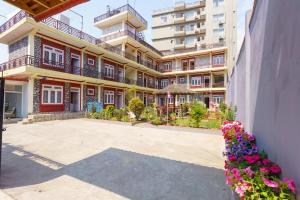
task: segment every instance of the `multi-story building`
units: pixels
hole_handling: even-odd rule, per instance
[[[185,3],[184,1],[176,2],[174,7],[167,8],[154,11],[152,15],[152,36],[153,46],[159,50],[165,55],[199,50],[216,47],[220,47],[224,46],[228,47],[227,56],[227,66],[230,70],[233,67],[236,53],[236,42],[237,38],[236,31],[236,0],[224,1],[226,0],[202,0],[191,3]]]
[[[24,117],[32,113],[72,112],[87,111],[88,102],[102,102],[104,106],[113,105],[118,108],[124,107],[126,90],[134,87],[136,91],[136,96],[142,99],[146,105],[156,102],[158,106],[163,108],[167,103],[174,107],[186,101],[201,100],[205,102],[208,107],[212,108],[225,99],[228,49],[227,45],[215,47],[209,46],[200,50],[165,55],[145,41],[141,32],[147,28],[147,21],[135,10],[129,4],[118,8],[94,18],[95,26],[102,30],[102,35],[97,38],[72,27],[67,23],[52,18],[48,18],[40,22],[36,22],[28,15],[22,11],[10,19],[0,27],[0,42],[9,45],[9,61],[0,65],[2,75],[6,78],[5,97],[5,105],[6,109],[16,108],[17,117]],[[165,95],[155,95],[158,90],[175,83],[182,84],[188,89],[195,91],[197,95],[180,95],[175,99],[169,98]]]

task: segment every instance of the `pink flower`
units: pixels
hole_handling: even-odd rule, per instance
[[[267,159],[263,159],[262,162],[264,165],[269,165],[267,164],[273,163],[271,161]]]
[[[296,193],[296,189],[295,182],[293,180],[284,178],[283,181],[283,182],[287,184],[290,190],[295,194]]]
[[[243,182],[242,185],[240,185],[235,188],[235,192],[239,194],[240,197],[244,197],[244,193],[248,190],[251,185],[251,184],[247,182]]]
[[[275,181],[270,180],[263,177],[262,178],[262,179],[265,184],[266,185],[273,188],[277,188],[279,186],[277,182]]]
[[[271,166],[270,169],[271,172],[277,174],[281,173],[281,168],[277,165],[273,165],[275,166]]]
[[[248,167],[243,170],[248,176],[248,177],[252,178],[253,177],[255,173],[251,170],[251,167]]]
[[[260,160],[260,156],[257,154],[252,156],[247,155],[243,157],[249,164],[253,164]]]
[[[235,161],[237,159],[236,156],[235,156],[232,155],[228,156],[229,161]]]
[[[260,169],[259,170],[264,173],[267,174],[271,173],[270,172],[270,169],[266,167],[260,167]]]

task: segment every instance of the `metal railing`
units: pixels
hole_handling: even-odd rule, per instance
[[[23,19],[23,18],[28,17],[30,16],[24,11],[21,11],[17,13],[17,14],[10,18],[10,19],[0,26],[0,34],[9,29],[14,25]]]
[[[131,14],[135,16],[146,26],[147,26],[147,21],[133,8],[128,4],[125,5],[120,7],[112,10],[95,18],[94,19],[94,23],[96,23],[105,19],[106,19],[110,17],[126,11],[130,12]]]
[[[128,30],[125,30],[111,34],[107,36],[101,37],[102,42],[110,40],[124,36],[129,36],[139,42],[146,47],[150,49],[159,55],[163,56],[162,55],[162,53],[154,47],[145,41],[144,40],[144,39],[139,36],[139,35],[132,32]]]
[[[213,83],[212,86],[213,88],[224,87],[225,87],[225,86],[224,82],[215,82],[217,83]]]
[[[26,55],[6,62],[1,64],[0,65],[0,71],[4,71],[28,65],[40,68],[43,68],[51,70],[58,71],[65,73],[71,74],[100,79],[107,80],[124,83],[135,85],[137,84],[137,81],[131,79],[125,78],[119,74],[115,73],[112,77],[108,76],[104,71],[99,72],[97,68],[90,66],[86,65],[83,67],[84,68],[67,65],[63,63],[56,62],[48,60],[42,60],[38,58],[33,57],[35,56]]]
[[[8,61],[4,63],[0,64],[0,70],[3,71],[12,69],[28,65],[35,65],[35,61],[33,56],[29,56],[27,55],[25,56],[24,56]]]
[[[162,52],[162,55],[165,56],[177,54],[183,53],[187,53],[195,51],[203,50],[207,50],[215,48],[224,47],[225,47],[225,42],[218,42],[220,43],[207,44],[203,44],[198,46],[194,48],[189,49],[177,50],[166,51]]]

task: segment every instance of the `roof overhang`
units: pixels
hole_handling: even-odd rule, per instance
[[[25,11],[29,14],[33,16],[33,17],[36,21],[40,21],[44,19],[64,11],[79,4],[89,1],[90,0],[3,0]]]

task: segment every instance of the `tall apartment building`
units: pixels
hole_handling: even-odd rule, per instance
[[[147,105],[155,102],[163,112],[167,105],[176,109],[181,103],[202,100],[210,109],[214,109],[219,103],[225,100],[228,47],[224,46],[215,47],[211,46],[194,51],[173,53],[166,55],[145,41],[141,32],[147,28],[148,23],[138,12],[129,5],[125,5],[119,8],[110,10],[94,19],[94,25],[102,30],[102,36],[94,37],[75,28],[66,23],[53,18],[48,18],[37,23],[28,15],[22,11],[17,14],[0,26],[0,42],[8,45],[9,51],[9,61],[0,65],[1,70],[6,79],[5,96],[5,109],[11,110],[15,108],[17,117],[26,117],[30,114],[51,113],[65,113],[86,111],[89,103],[100,102],[105,106],[114,105],[117,109],[125,106],[125,94],[133,86],[136,90],[136,95]],[[157,94],[160,90],[171,84],[179,84],[188,90],[193,90],[194,95],[183,94],[169,97],[165,94]]]
[[[172,53],[176,53],[202,50],[202,49],[225,46],[228,48],[227,61],[229,70],[233,67],[235,60],[237,36],[236,33],[236,0],[202,0],[191,3],[185,3],[184,1],[176,2],[174,7],[154,11],[152,15],[152,39],[154,47],[161,51],[165,55]]]

